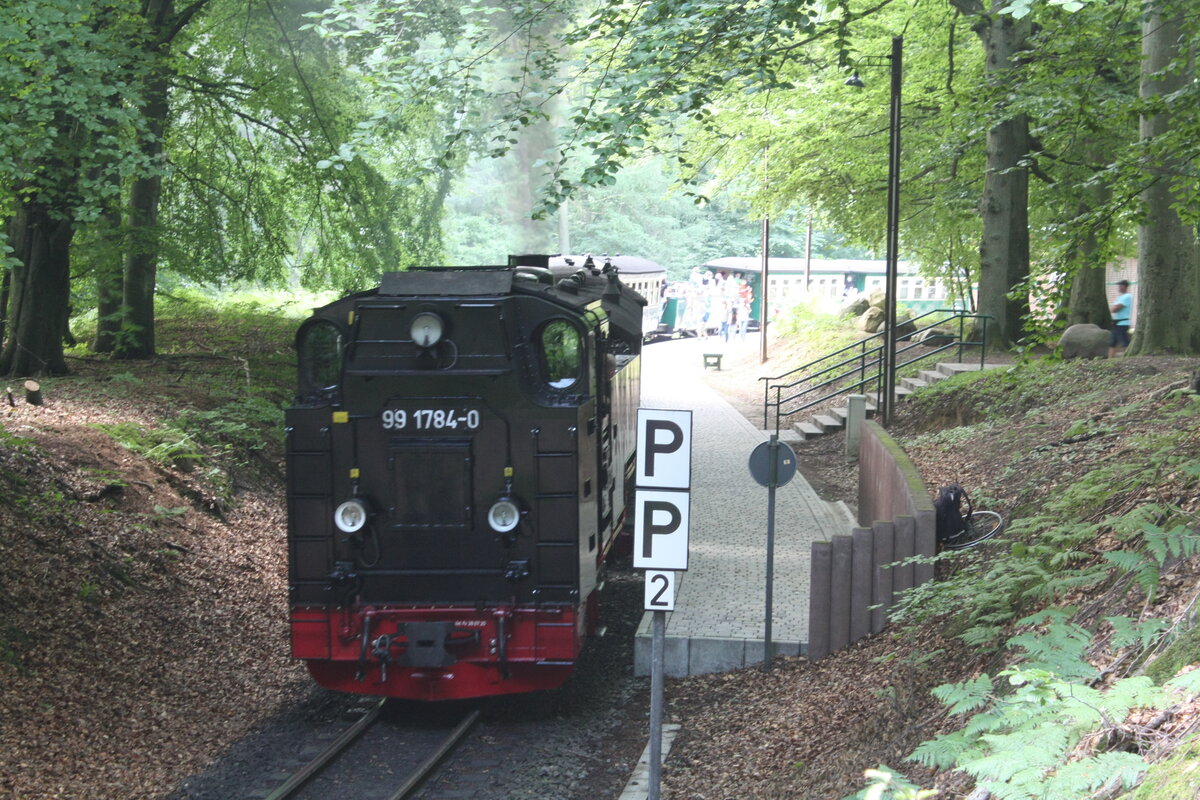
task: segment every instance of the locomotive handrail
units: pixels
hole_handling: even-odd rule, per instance
[[[856,390],[873,387],[876,395],[882,393],[883,381],[882,357],[886,339],[886,331],[881,331],[779,375],[758,378],[764,382],[763,429],[770,429],[771,411],[774,410],[774,431],[778,435],[781,418],[790,417],[816,405]],[[934,309],[907,321],[916,328],[904,337],[909,343],[896,350],[895,370],[900,369],[950,350],[957,350],[958,361],[963,362],[966,348],[978,348],[981,369],[988,349],[989,321],[995,321],[992,316],[956,309]],[[954,341],[931,349],[919,342],[911,341],[920,333],[950,324],[958,320],[958,335]],[[980,321],[979,341],[969,341],[966,323],[968,319]],[[820,366],[831,359],[851,351],[857,351],[855,355],[827,366]],[[812,382],[853,363],[857,366],[812,385]],[[837,384],[838,390],[813,398],[812,394]],[[903,361],[900,356],[921,347],[922,353]],[[808,387],[785,397],[782,392],[801,385]],[[807,401],[784,410],[784,406],[806,397]],[[916,323],[936,315],[938,319],[922,326]],[[856,374],[859,380],[844,384],[838,383]],[[774,389],[774,401],[770,398]]]

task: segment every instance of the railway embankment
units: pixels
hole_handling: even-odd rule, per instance
[[[892,432],[930,490],[955,480],[967,487],[977,505],[1003,512],[1009,526],[998,540],[935,560],[936,578],[913,595],[884,631],[813,664],[802,658],[780,658],[771,672],[751,669],[668,684],[672,720],[682,725],[664,774],[669,797],[845,797],[864,787],[863,771],[886,763],[902,783],[938,788],[946,797],[997,797],[1019,785],[1030,797],[1191,798],[1200,720],[1196,602],[1200,592],[1200,482],[1200,404],[1195,395],[1195,359],[1166,357],[1084,362],[1042,361],[955,379],[919,392],[901,407]],[[838,464],[841,441],[798,443],[800,463],[828,496],[852,497],[854,473]]]

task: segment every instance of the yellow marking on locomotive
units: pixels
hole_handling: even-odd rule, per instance
[[[347,411],[334,411],[332,415],[332,423],[348,423],[349,419],[349,415]]]
[[[361,473],[359,468],[352,468],[350,471],[350,479],[357,479],[361,477]]]
[[[507,465],[504,469],[504,477],[509,478],[513,477],[514,471],[513,467]]]
[[[355,316],[355,312],[353,309],[348,312],[348,324],[353,325]]]

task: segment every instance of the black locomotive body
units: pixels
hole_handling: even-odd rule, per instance
[[[601,567],[623,524],[633,460],[636,411],[640,397],[641,296],[622,284],[612,264],[573,266],[529,256],[506,268],[438,268],[386,274],[377,289],[349,296],[317,310],[297,334],[301,393],[286,414],[289,564],[292,650],[321,685],[342,691],[429,700],[475,697],[557,687],[568,676],[595,619],[595,597]]]

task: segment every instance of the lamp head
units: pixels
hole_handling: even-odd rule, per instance
[[[860,77],[856,69],[850,78],[846,79],[844,85],[856,88],[864,88],[866,84],[864,82]]]

